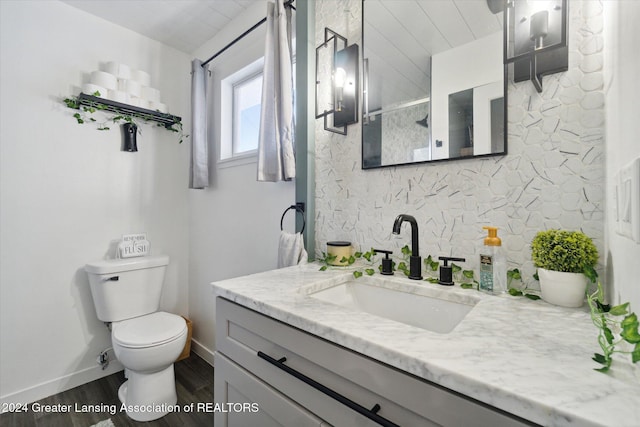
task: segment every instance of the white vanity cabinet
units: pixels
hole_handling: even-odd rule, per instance
[[[294,402],[225,357],[218,352],[215,357],[215,386],[214,393],[217,403],[224,403],[215,415],[215,425],[234,427],[270,427],[287,426],[316,427],[326,425],[317,417]]]
[[[436,385],[401,371],[222,298],[216,298],[216,311],[215,402],[223,405],[256,402],[257,412],[216,412],[215,417],[216,426],[263,426],[280,425],[288,427],[299,426],[486,426],[491,427],[532,425],[527,422]]]

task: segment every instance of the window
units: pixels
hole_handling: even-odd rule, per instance
[[[220,162],[228,162],[242,160],[241,164],[250,161],[254,161],[258,145],[261,104],[263,59],[262,58],[228,75],[220,81],[221,86],[220,113],[221,117],[220,134]]]
[[[259,73],[233,85],[233,107],[232,126],[233,130],[232,143],[232,156],[235,156],[257,150],[258,146],[261,107],[262,73]]]
[[[228,75],[220,80],[220,140],[219,163],[229,163],[223,167],[231,167],[256,161],[256,155],[258,147],[263,77],[263,71],[264,57]],[[293,83],[295,88],[295,56],[293,66]],[[295,95],[294,97],[294,115],[295,113]]]

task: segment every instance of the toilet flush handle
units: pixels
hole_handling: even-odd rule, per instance
[[[113,276],[111,277],[103,279],[106,281],[119,281],[119,276]]]

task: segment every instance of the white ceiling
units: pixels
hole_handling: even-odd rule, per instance
[[[186,53],[191,53],[210,39],[233,19],[257,0],[76,0],[61,0],[65,3],[111,22],[168,45]]]
[[[364,57],[369,59],[369,102],[371,111],[400,102],[419,99],[429,96],[430,84],[430,64],[431,56],[449,49],[460,46],[502,30],[503,12],[493,15],[488,8],[486,0],[365,0],[364,5],[364,33],[363,37]]]
[[[369,59],[372,70],[369,83],[371,88],[370,101],[372,109],[402,100],[417,99],[428,96],[430,85],[430,59],[433,54],[467,43],[502,29],[502,13],[495,15],[489,11],[486,0],[366,0],[364,17],[364,57]],[[237,16],[255,2],[264,0],[61,0],[72,6],[187,53],[191,53],[213,37]],[[382,76],[394,76],[390,78],[377,77],[378,73]],[[239,34],[247,28],[238,29]]]

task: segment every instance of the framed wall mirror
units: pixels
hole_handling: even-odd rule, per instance
[[[505,70],[503,58],[503,12],[492,13],[486,1],[444,0],[363,0],[363,74],[362,169],[368,169],[417,163],[506,154],[506,111]]]

